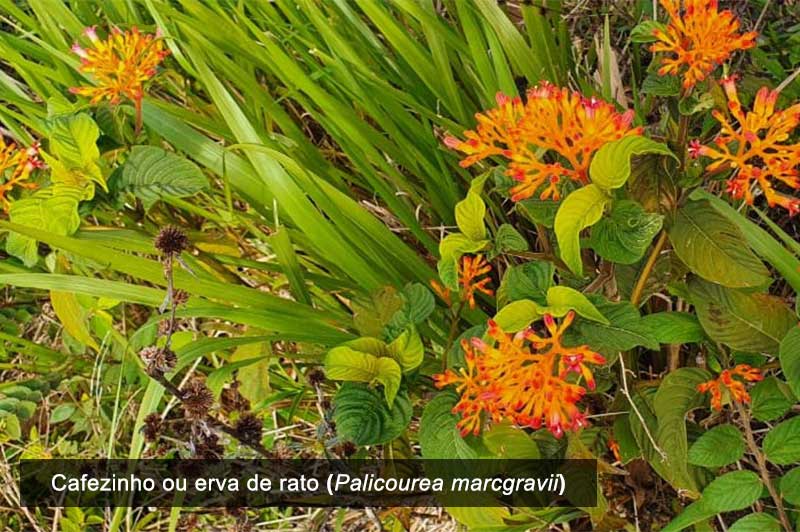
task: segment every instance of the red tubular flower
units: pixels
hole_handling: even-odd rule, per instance
[[[13,142],[6,143],[0,136],[0,202],[7,213],[11,204],[6,194],[16,187],[31,189],[36,188],[36,183],[27,182],[33,170],[44,167],[44,163],[39,157],[39,143],[37,142],[26,148],[19,147]]]
[[[492,281],[490,277],[480,277],[489,273],[492,268],[482,255],[478,255],[474,257],[466,255],[462,257],[458,273],[458,281],[462,288],[463,297],[469,302],[469,306],[474,309],[476,305],[475,298],[475,292],[481,292],[489,296],[493,296],[493,291],[485,286]]]
[[[491,156],[502,156],[510,161],[507,174],[519,182],[511,191],[513,202],[528,198],[538,193],[540,198],[558,200],[561,194],[559,185],[564,176],[585,185],[589,181],[588,172],[591,156],[604,144],[627,135],[639,135],[642,129],[630,127],[634,112],[618,113],[612,104],[543,82],[527,92],[527,102],[498,93],[496,108],[475,115],[478,123],[476,129],[464,132],[465,141],[450,136],[445,138],[446,145],[467,155],[459,164],[464,168]],[[549,154],[554,162],[543,162],[543,154]]]
[[[122,32],[114,27],[106,40],[99,39],[94,27],[88,27],[84,33],[92,43],[91,47],[85,49],[76,43],[71,50],[81,58],[80,70],[93,76],[97,86],[73,87],[70,92],[91,98],[93,104],[105,99],[115,104],[124,96],[135,102],[140,102],[144,95],[144,83],[156,75],[158,66],[169,53],[158,35],[141,34],[135,26],[130,31]]]
[[[574,318],[574,313],[570,311],[559,326],[550,315],[544,315],[543,322],[550,335],[544,338],[531,329],[508,335],[493,320],[489,321],[488,335],[492,340],[492,344],[473,337],[471,344],[464,342],[466,368],[456,373],[450,370],[433,378],[438,388],[454,384],[461,397],[452,411],[462,416],[458,424],[463,434],[480,432],[483,412],[495,423],[506,418],[518,425],[536,428],[544,426],[556,437],[561,437],[565,431],[578,429],[587,425],[585,417],[576,404],[587,391],[582,386],[564,380],[572,370],[586,378],[588,387],[593,388],[594,380],[587,363],[604,364],[606,359],[586,347],[564,347],[560,340]]]
[[[703,393],[710,392],[711,396],[711,407],[718,411],[722,410],[722,396],[723,388],[728,390],[733,400],[740,403],[750,403],[750,397],[743,383],[748,382],[762,381],[763,377],[760,370],[745,364],[740,364],[729,370],[723,370],[720,374],[718,378],[702,383],[697,386],[697,390]],[[739,376],[741,380],[734,379],[735,376]]]
[[[727,60],[733,52],[754,47],[757,34],[753,32],[738,34],[740,23],[730,10],[718,11],[718,0],[660,0],[660,4],[669,13],[670,21],[664,31],[658,29],[653,32],[658,41],[651,46],[651,52],[668,52],[661,62],[660,75],[683,75],[683,88],[688,89],[704,79],[720,64]],[[685,7],[681,14],[681,3]]]
[[[778,93],[763,87],[757,93],[751,111],[743,111],[733,78],[724,78],[723,84],[728,100],[729,117],[717,110],[713,111],[713,116],[722,126],[713,146],[696,143],[689,147],[697,155],[703,155],[714,160],[706,169],[712,172],[719,169],[731,168],[734,172],[728,181],[727,190],[735,199],[743,199],[749,204],[753,203],[752,184],[757,182],[770,207],[777,206],[785,208],[791,216],[800,212],[800,199],[778,192],[774,186],[779,185],[796,190],[800,189],[800,143],[786,142],[800,123],[800,104],[795,104],[784,110],[775,110]],[[729,116],[736,120],[737,127],[731,123]]]

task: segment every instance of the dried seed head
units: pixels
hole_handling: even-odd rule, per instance
[[[343,457],[349,457],[356,453],[358,449],[354,443],[350,441],[345,441],[338,445],[336,449],[337,454]]]
[[[188,382],[186,386],[182,391],[182,395],[183,407],[186,413],[187,417],[194,419],[202,418],[206,416],[214,401],[214,397],[211,391],[201,379],[196,378]]]
[[[165,347],[150,346],[145,348],[140,351],[140,357],[144,363],[147,373],[151,375],[162,375],[173,370],[177,363],[177,356],[173,351]]]
[[[167,319],[169,320],[164,320],[159,322],[158,327],[158,336],[167,336],[175,332],[171,320]]]
[[[144,419],[144,423],[142,427],[142,430],[145,441],[152,443],[156,441],[160,436],[162,425],[162,421],[160,417],[157,413],[151,413]]]
[[[219,442],[219,438],[216,434],[208,433],[200,436],[199,440],[195,442],[194,451],[194,458],[208,460],[218,460],[224,457],[224,447]]]
[[[183,305],[187,303],[189,299],[189,293],[183,290],[178,289],[174,291],[173,296],[173,301],[176,306]]]
[[[263,426],[263,421],[252,413],[246,413],[239,418],[236,423],[234,429],[237,437],[242,443],[255,444],[260,443]]]
[[[220,406],[223,413],[228,414],[237,411],[246,411],[250,409],[250,403],[239,391],[239,381],[233,381],[230,385],[222,390],[220,397]]]
[[[321,369],[315,368],[307,372],[307,379],[311,385],[315,387],[322,383],[325,379],[325,374]]]
[[[164,256],[171,256],[179,254],[188,247],[189,241],[185,232],[178,227],[169,225],[162,228],[156,237],[154,243],[155,248],[159,250]]]

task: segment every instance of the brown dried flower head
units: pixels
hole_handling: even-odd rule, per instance
[[[237,438],[243,443],[255,444],[260,442],[262,435],[263,421],[255,415],[251,413],[246,413],[239,418],[236,423],[234,428]]]
[[[165,347],[150,346],[143,349],[139,352],[140,357],[145,365],[148,374],[153,375],[168,373],[174,369],[177,363],[177,356],[173,351]]]
[[[194,419],[205,417],[212,406],[214,401],[214,397],[211,391],[201,379],[195,378],[188,382],[182,393],[183,406],[186,413],[187,417]]]
[[[155,239],[154,244],[155,248],[159,250],[164,256],[171,256],[179,254],[183,251],[188,248],[189,244],[188,238],[185,232],[176,226],[168,225],[161,229]]]
[[[144,423],[142,427],[143,436],[146,441],[151,443],[157,441],[160,436],[162,427],[162,421],[160,417],[157,413],[151,413],[144,419]]]

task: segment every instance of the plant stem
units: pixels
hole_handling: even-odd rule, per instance
[[[785,531],[791,532],[792,528],[781,499],[780,495],[775,488],[770,478],[766,463],[766,459],[756,443],[750,424],[750,418],[748,412],[739,402],[735,402],[738,411],[742,422],[748,447],[750,451],[754,456],[756,460],[760,476],[775,504],[780,521]]]
[[[443,353],[442,362],[442,367],[443,371],[447,370],[448,357],[448,353],[454,341],[457,330],[457,327],[461,313],[464,307],[465,301],[461,300],[457,309],[453,315],[445,349]]]
[[[135,116],[135,136],[138,137],[141,132],[143,125],[142,99],[140,98],[134,98]]]
[[[639,305],[645,285],[654,267],[657,260],[667,241],[667,235],[666,231],[662,230],[637,280],[632,292],[630,301],[636,308]]]

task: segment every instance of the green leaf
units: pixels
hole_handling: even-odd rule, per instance
[[[512,266],[506,270],[497,293],[498,306],[502,306],[509,302],[525,299],[530,299],[542,305],[546,305],[546,298],[547,290],[553,285],[554,267],[551,262],[541,261],[531,261],[520,265]]]
[[[456,425],[459,419],[457,415],[452,413],[452,409],[458,401],[458,396],[450,391],[443,391],[436,396],[425,406],[420,423],[419,436],[422,456],[426,459],[473,459],[478,457],[477,452],[465,441]]]
[[[9,413],[5,413],[0,416],[0,420],[5,424],[5,431],[8,436],[12,439],[21,439],[22,435],[21,427],[19,418],[15,414]]]
[[[635,307],[628,302],[613,303],[600,300],[598,304],[598,311],[607,318],[607,324],[581,320],[574,324],[567,332],[567,337],[576,343],[585,343],[596,349],[606,350],[614,352],[630,350],[638,346],[643,346],[649,349],[657,350],[660,346],[653,329],[646,325]]]
[[[482,250],[489,244],[489,240],[482,240],[476,241],[461,233],[454,233],[448,235],[440,242],[439,246],[440,260],[437,265],[440,278],[445,285],[450,288],[456,290],[458,289],[457,276],[458,261],[461,256],[466,253],[473,253]]]
[[[631,42],[640,43],[648,43],[655,42],[657,39],[653,33],[657,30],[665,31],[667,27],[663,23],[653,20],[646,20],[636,25],[631,31],[630,38]]]
[[[644,94],[655,96],[665,97],[678,96],[681,90],[681,82],[679,77],[667,75],[663,76],[659,75],[655,72],[649,72],[643,81],[641,91]]]
[[[49,152],[69,167],[85,168],[99,160],[100,154],[96,144],[100,134],[98,126],[88,114],[82,113],[53,119],[49,136]]]
[[[751,408],[753,417],[761,421],[772,421],[784,415],[795,403],[795,398],[786,383],[782,382],[773,376],[769,376],[762,381],[757,383],[750,392],[751,398]]]
[[[782,497],[788,502],[796,506],[800,506],[800,467],[795,467],[795,468],[786,473],[780,480],[779,489]]]
[[[378,382],[383,384],[386,401],[391,405],[395,398],[402,376],[402,371],[397,361],[387,357],[377,357],[373,355],[355,350],[347,346],[341,346],[330,349],[325,360],[325,372],[329,379],[367,383]]]
[[[800,327],[792,327],[781,341],[779,349],[779,355],[781,368],[785,377],[795,396],[800,398]]]
[[[706,337],[702,327],[696,316],[692,314],[683,312],[661,312],[647,315],[642,318],[642,325],[651,331],[660,344],[673,344],[696,343],[705,339]]]
[[[742,510],[755,502],[761,494],[763,487],[757,475],[751,471],[735,471],[724,474],[712,481],[704,490],[701,498],[687,507],[671,522],[660,532],[676,532],[684,529],[692,525],[708,519],[720,513]]]
[[[80,217],[78,213],[78,205],[83,197],[82,189],[61,184],[40,191],[28,198],[13,202],[9,211],[9,217],[12,222],[62,235],[68,235],[74,233],[80,225]],[[19,258],[29,267],[35,265],[38,260],[38,253],[35,239],[15,233],[11,233],[6,240],[6,250],[11,254]]]
[[[765,294],[751,294],[731,289],[693,277],[688,284],[690,298],[696,309],[699,320],[709,337],[730,347],[735,350],[757,353],[777,353],[780,341],[795,324],[796,319],[792,312],[780,298]]]
[[[674,487],[688,490],[695,493],[699,492],[699,484],[692,466],[688,462],[688,448],[686,422],[686,414],[693,409],[703,406],[705,399],[696,389],[698,384],[709,380],[710,374],[705,370],[697,368],[680,368],[666,375],[654,398],[653,406],[658,422],[658,426],[655,437],[658,444],[667,455],[666,478]]]
[[[335,396],[333,402],[334,411],[333,415],[338,436],[343,441],[350,441],[358,445],[375,445],[388,442],[400,436],[410,421],[412,412],[411,402],[405,393],[398,393],[393,404],[390,408],[382,396],[376,391],[361,383],[351,383],[345,382]]]
[[[458,227],[465,236],[474,241],[479,241],[485,239],[486,235],[486,230],[484,220],[486,212],[486,206],[480,195],[470,191],[464,200],[460,201],[455,208],[455,216]]]
[[[489,430],[485,431],[482,435],[482,440],[487,449],[491,452],[493,456],[502,459],[537,459],[541,457],[539,449],[535,442],[527,432],[506,422],[493,424]]]
[[[585,318],[604,324],[608,325],[610,322],[585,295],[578,291],[567,286],[554,286],[548,289],[546,297],[547,303],[546,312],[558,317],[566,315],[570,310],[574,310],[577,314]]]
[[[87,324],[85,312],[74,293],[58,291],[50,291],[50,301],[57,316],[67,333],[80,343],[87,345],[99,352],[100,347],[92,337]]]
[[[589,171],[592,183],[603,189],[608,190],[619,188],[626,183],[631,174],[631,156],[647,154],[658,154],[672,157],[678,160],[665,144],[656,142],[644,136],[630,135],[603,145],[592,158]]]
[[[695,465],[714,468],[726,466],[739,460],[744,455],[745,443],[742,434],[738,428],[730,424],[724,424],[716,426],[704,433],[694,443],[689,450],[688,458],[690,463]]]
[[[573,273],[581,277],[583,276],[582,263],[580,252],[580,232],[587,227],[594,225],[602,216],[604,209],[611,199],[600,187],[594,184],[589,184],[570,193],[562,202],[556,214],[554,225],[555,232],[560,249],[560,256]]]
[[[536,198],[532,198],[517,202],[517,209],[521,210],[521,213],[534,222],[550,228],[554,226],[556,214],[561,204],[561,200],[557,201],[550,199],[543,200]]]
[[[588,245],[600,256],[610,261],[621,264],[632,264],[641,259],[654,237],[662,228],[663,216],[659,214],[648,213],[637,203],[628,199],[615,203],[610,213],[593,226]]]
[[[497,252],[502,253],[510,251],[526,251],[528,248],[528,244],[524,237],[510,224],[502,224],[498,229],[495,238],[495,244]]]
[[[727,528],[728,532],[781,532],[781,526],[778,520],[774,517],[765,513],[753,513],[743,517],[735,522]]]
[[[424,347],[421,339],[418,333],[414,327],[409,327],[388,345],[388,351],[391,357],[398,362],[403,372],[408,372],[416,368],[422,363],[424,356]]]
[[[69,419],[75,411],[76,407],[70,404],[62,404],[53,409],[50,415],[50,423],[55,424],[60,423]]]
[[[776,464],[781,465],[790,465],[800,461],[800,417],[795,417],[788,420],[781,422],[768,432],[763,442],[763,449],[767,459]]]
[[[426,320],[435,309],[435,300],[431,290],[427,287],[419,283],[411,283],[404,288],[402,294],[404,301],[404,306],[399,312],[405,316],[408,324],[416,325],[421,323]]]
[[[669,238],[678,256],[690,269],[704,279],[731,288],[755,287],[764,286],[769,280],[769,273],[762,263],[745,243],[745,239],[740,230],[706,201],[690,201],[679,209],[674,223],[669,232]]]
[[[538,304],[533,301],[524,299],[510,303],[501,309],[493,318],[497,325],[506,332],[515,332],[523,330],[532,322],[538,319],[542,314],[542,309]]]
[[[141,200],[146,208],[152,206],[156,201],[165,197],[179,197],[191,196],[208,187],[208,180],[195,164],[184,158],[154,146],[134,146],[129,157],[124,166],[116,186],[119,190],[132,193]]]

